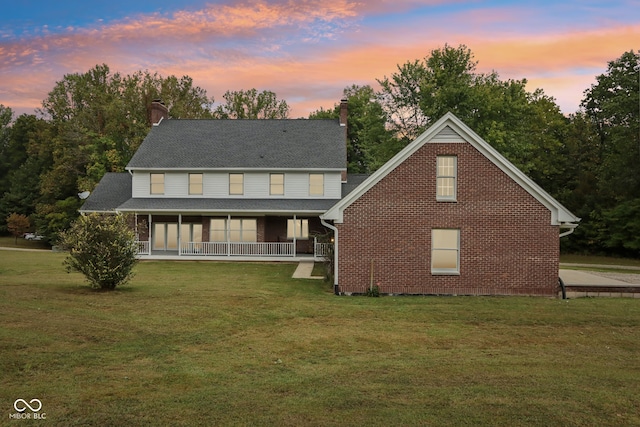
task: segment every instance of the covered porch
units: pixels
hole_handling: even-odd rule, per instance
[[[326,235],[327,231],[320,223],[319,218],[295,214],[290,217],[264,215],[242,216],[228,214],[224,216],[192,215],[167,215],[141,214],[135,213],[135,229],[137,237],[138,255],[139,259],[222,260],[247,261],[254,260],[286,261],[298,261],[304,259],[322,260],[330,252],[331,242],[323,241],[317,236]]]

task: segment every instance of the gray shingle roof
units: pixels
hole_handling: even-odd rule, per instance
[[[178,168],[182,169],[205,168],[265,168],[346,169],[346,140],[345,127],[341,126],[337,120],[308,120],[304,119],[286,120],[175,120],[161,120],[159,125],[153,127],[127,166],[128,169],[163,169]]]
[[[194,198],[131,198],[120,206],[118,210],[125,211],[150,212],[159,211],[174,212],[178,213],[183,212],[205,213],[222,212],[230,212],[281,213],[322,213],[335,204],[339,200],[327,199],[243,199],[239,198],[229,199]]]
[[[104,212],[115,211],[116,208],[131,198],[132,192],[132,179],[130,173],[106,173],[94,190],[86,200],[80,210],[80,212]]]

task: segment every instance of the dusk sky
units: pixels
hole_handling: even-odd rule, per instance
[[[339,100],[345,87],[353,84],[378,86],[375,81],[396,72],[398,64],[424,58],[433,49],[464,44],[474,53],[480,72],[497,71],[502,80],[527,78],[529,91],[539,88],[556,99],[564,114],[576,113],[584,92],[607,67],[607,62],[618,58],[626,51],[640,49],[640,0],[582,1],[518,1],[350,0],[114,0],[93,3],[82,0],[22,0],[3,3],[0,19],[0,104],[10,107],[18,114],[35,112],[54,85],[67,74],[86,72],[97,64],[106,63],[112,71],[127,75],[141,69],[163,75],[189,76],[219,102],[225,90],[256,89],[273,91],[293,108],[291,118],[304,117],[321,107],[332,108]]]

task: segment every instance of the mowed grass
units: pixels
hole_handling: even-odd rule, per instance
[[[542,298],[412,297],[336,297],[322,281],[291,279],[296,264],[243,264],[200,262],[143,262],[136,267],[136,276],[130,284],[114,292],[90,291],[79,274],[67,274],[62,266],[63,254],[1,251],[0,260],[0,426],[29,422],[9,419],[15,399],[41,399],[48,426],[98,425],[210,426],[219,425],[336,426],[372,425],[611,426],[640,425],[640,300],[604,298],[564,300]]]

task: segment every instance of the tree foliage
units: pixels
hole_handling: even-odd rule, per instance
[[[17,245],[17,238],[22,235],[29,230],[30,224],[29,219],[24,215],[15,213],[11,213],[6,219],[8,231],[15,237],[15,242]]]
[[[574,128],[587,125],[592,132],[581,139],[581,147],[588,156],[579,166],[585,170],[581,175],[588,180],[589,190],[582,188],[580,192],[586,192],[581,208],[584,212],[582,230],[577,230],[578,243],[588,247],[590,252],[598,252],[636,257],[640,257],[640,160],[640,53],[630,51],[622,54],[620,58],[609,62],[606,72],[596,77],[596,82],[586,91],[582,104],[585,113],[573,119]]]
[[[250,90],[228,91],[223,95],[225,102],[216,109],[215,114],[216,118],[223,119],[286,119],[289,115],[290,109],[285,100],[278,100],[276,94],[270,91],[266,91],[258,92],[255,88]]]
[[[73,222],[70,228],[60,234],[59,244],[70,251],[64,262],[68,272],[75,271],[82,273],[93,288],[105,290],[111,290],[128,282],[133,277],[133,268],[137,262],[137,250],[134,232],[129,225],[129,220],[125,215],[93,214],[81,216]]]
[[[380,104],[376,99],[376,95],[371,86],[361,86],[353,85],[344,89],[342,98],[348,101],[347,128],[347,142],[348,172],[353,173],[372,173],[397,152],[397,141],[386,127],[388,119],[387,115]],[[309,119],[338,119],[340,115],[340,105],[336,104],[332,110],[320,109],[310,114]]]
[[[44,119],[39,119],[34,116],[20,116],[12,126],[6,124],[5,116],[11,117],[6,108],[0,107],[1,168],[0,229],[6,228],[5,217],[10,211],[32,216],[38,228],[47,238],[55,240],[57,232],[68,227],[77,214],[80,204],[76,193],[92,190],[106,172],[122,171],[152,126],[150,121],[151,103],[160,98],[170,109],[173,118],[212,118],[213,99],[209,99],[204,89],[194,86],[191,77],[164,77],[144,70],[129,75],[114,73],[104,64],[96,66],[85,73],[68,74],[55,84],[39,110]]]

